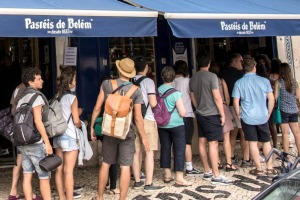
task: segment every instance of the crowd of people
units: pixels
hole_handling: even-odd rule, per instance
[[[294,136],[297,149],[300,157],[300,138],[298,124],[298,111],[297,102],[300,97],[299,84],[294,80],[290,66],[277,59],[270,60],[266,55],[260,55],[257,59],[257,63],[253,58],[235,53],[230,57],[227,68],[221,70],[217,63],[212,63],[209,55],[204,54],[197,57],[198,70],[190,79],[187,63],[181,60],[177,61],[173,67],[167,66],[162,69],[161,74],[163,84],[157,88],[153,80],[147,77],[149,67],[145,58],[137,57],[133,60],[128,57],[116,62],[118,73],[117,85],[125,93],[131,88],[132,84],[140,79],[139,87],[131,97],[133,104],[133,122],[130,126],[128,134],[124,140],[104,135],[102,142],[102,152],[103,160],[99,170],[98,185],[98,194],[93,200],[101,200],[105,191],[111,194],[119,194],[121,199],[126,199],[131,178],[134,182],[132,188],[147,191],[158,191],[163,190],[164,186],[153,184],[154,164],[154,153],[160,150],[160,165],[164,173],[163,182],[166,184],[173,183],[175,187],[187,187],[193,185],[184,176],[201,176],[215,185],[231,185],[233,181],[221,174],[221,170],[230,171],[236,171],[240,167],[256,167],[249,172],[257,176],[265,175],[274,176],[278,174],[271,159],[266,163],[266,170],[262,166],[263,158],[260,154],[261,147],[265,157],[273,147],[278,147],[277,140],[278,125],[273,123],[272,118],[273,107],[279,102],[282,121],[279,126],[282,133],[282,145],[285,152],[289,152],[289,127]],[[75,94],[76,82],[76,71],[70,67],[65,67],[57,81],[57,94],[61,99],[63,114],[68,123],[67,131],[62,135],[54,138],[52,146],[49,141],[42,122],[42,108],[45,103],[42,98],[37,98],[33,104],[34,123],[41,136],[41,140],[35,144],[22,146],[17,158],[18,165],[13,169],[12,187],[8,200],[18,199],[17,185],[22,165],[23,171],[23,190],[26,199],[51,199],[50,182],[50,173],[42,171],[36,161],[41,159],[47,154],[52,154],[55,148],[55,154],[61,157],[63,161],[62,165],[55,171],[55,181],[59,199],[74,199],[74,179],[73,175],[79,148],[75,128],[81,126],[79,118],[82,112]],[[22,84],[14,91],[11,103],[16,108],[30,99],[30,95],[17,97],[27,86],[37,90],[42,88],[43,82],[40,71],[36,68],[30,68],[25,70],[22,76]],[[97,137],[94,132],[94,127],[97,117],[102,115],[106,99],[113,91],[111,80],[104,80],[101,85],[98,97],[93,110],[90,126],[91,139],[95,141]],[[157,125],[152,109],[157,105],[157,93],[164,94],[173,89],[177,90],[165,97],[164,101],[170,114],[170,121],[165,125]],[[204,171],[195,168],[192,162],[192,140],[194,132],[194,124],[198,127],[199,154]],[[31,183],[33,172],[37,172],[40,182],[41,196],[33,195]],[[242,156],[240,164],[235,150],[235,146],[238,134],[241,142]],[[220,159],[219,152],[219,142],[223,144],[225,159]],[[118,166],[120,166],[119,188],[116,187]],[[145,175],[142,172],[143,154]],[[145,113],[141,112],[144,104]],[[14,99],[20,99],[17,104]],[[171,166],[172,160],[173,153],[173,167]]]

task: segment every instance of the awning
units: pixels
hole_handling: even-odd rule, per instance
[[[139,8],[114,0],[0,0],[0,37],[57,37],[61,36],[76,37],[130,37],[153,36],[157,36],[157,19],[158,13],[155,11],[151,11]]]
[[[173,0],[169,1],[155,0],[125,0],[128,2],[136,6],[156,10],[161,12],[167,20],[172,30],[174,36],[182,38],[194,38],[225,37],[247,37],[270,36],[300,35],[300,0]]]

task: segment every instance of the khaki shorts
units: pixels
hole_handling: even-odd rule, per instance
[[[238,117],[236,114],[236,113],[233,106],[228,107],[230,108],[230,111],[233,117],[233,124],[235,128],[237,127],[238,128],[242,128],[240,119]],[[241,107],[240,108],[241,110]]]
[[[151,120],[144,119],[144,126],[145,134],[149,142],[149,146],[151,151],[157,151],[158,149],[158,132],[157,125],[155,121],[151,121]],[[140,150],[143,145],[139,135],[136,128],[136,133],[135,146],[136,150]],[[143,148],[142,148],[143,150],[145,149]]]

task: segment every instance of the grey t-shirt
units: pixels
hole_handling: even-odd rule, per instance
[[[131,97],[133,104],[143,104],[143,97],[142,92],[140,88],[138,88],[133,94]],[[103,92],[104,90],[105,100],[106,100],[108,96],[108,94],[111,94],[113,90],[112,89],[112,85],[110,80],[107,80],[102,83]],[[123,90],[124,94],[126,94],[129,89],[130,89],[133,84],[130,82],[126,82],[119,79],[117,79],[117,83],[118,87],[124,84],[124,85],[119,91]],[[128,137],[136,136],[134,134],[134,127],[132,123],[130,129],[130,130],[127,136]]]
[[[199,114],[203,116],[207,116],[216,115],[220,114],[217,108],[213,97],[212,90],[217,89],[219,89],[218,78],[216,75],[208,71],[200,71],[195,74],[194,74],[190,80],[189,88],[190,86],[190,91],[193,92],[197,103],[197,107],[196,109]]]

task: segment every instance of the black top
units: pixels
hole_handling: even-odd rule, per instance
[[[244,73],[242,70],[239,70],[233,67],[232,67],[228,66],[230,67],[225,68],[220,75],[220,77],[224,79],[227,85],[230,97],[230,102],[229,106],[232,106],[233,104],[233,102],[232,97],[231,97],[234,85],[237,80],[243,77]]]

